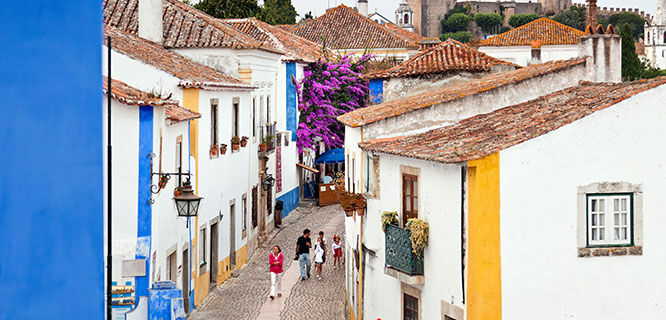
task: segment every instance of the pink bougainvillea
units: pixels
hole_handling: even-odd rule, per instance
[[[340,148],[344,143],[344,126],[335,119],[340,115],[366,106],[369,94],[368,82],[362,79],[362,71],[367,63],[371,59],[371,55],[367,54],[356,60],[350,55],[346,55],[335,61],[328,61],[321,59],[305,67],[303,80],[295,84],[298,91],[299,101],[298,107],[301,112],[297,132],[297,146],[300,154],[304,148],[316,149],[317,136],[325,143],[327,149]]]

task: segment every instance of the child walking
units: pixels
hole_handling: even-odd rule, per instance
[[[338,270],[341,266],[342,250],[342,246],[340,242],[340,237],[334,234],[332,247],[334,260],[333,265],[335,268],[337,263]]]

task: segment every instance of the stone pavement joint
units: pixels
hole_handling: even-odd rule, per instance
[[[298,281],[300,274],[298,262],[293,260],[293,256],[296,240],[305,228],[311,229],[313,239],[321,229],[326,233],[325,237],[330,244],[333,233],[337,234],[344,238],[344,214],[338,205],[319,208],[298,208],[283,221],[283,227],[262,247],[258,248],[245,266],[238,270],[237,277],[228,279],[214,290],[195,309],[188,318],[195,320],[222,319],[241,319],[254,320],[259,318],[261,310],[262,319],[344,319],[344,269],[332,269],[332,259],[330,252],[322,271],[323,280],[319,281],[315,279],[314,264],[312,270],[312,278],[306,281]],[[285,273],[282,280],[283,296],[271,302],[268,297],[270,288],[270,275],[268,271],[268,254],[274,245],[279,245],[282,249],[285,259],[284,265]],[[294,275],[289,275],[290,269]]]

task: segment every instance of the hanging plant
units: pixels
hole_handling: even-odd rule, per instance
[[[415,255],[420,256],[428,245],[429,231],[429,224],[421,219],[416,218],[412,218],[407,221],[406,228],[410,230],[410,239],[412,246],[412,250]]]
[[[398,221],[397,217],[398,213],[394,211],[392,212],[385,211],[384,213],[383,211],[381,218],[382,226],[382,230],[385,232],[388,225],[398,225]]]

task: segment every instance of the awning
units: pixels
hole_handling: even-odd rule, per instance
[[[296,163],[296,165],[302,168],[310,171],[314,173],[319,173],[319,170],[312,168],[306,165],[300,163]]]
[[[325,152],[321,155],[319,156],[315,162],[315,164],[325,164],[344,163],[345,161],[345,156],[343,147],[338,149],[332,149]]]

